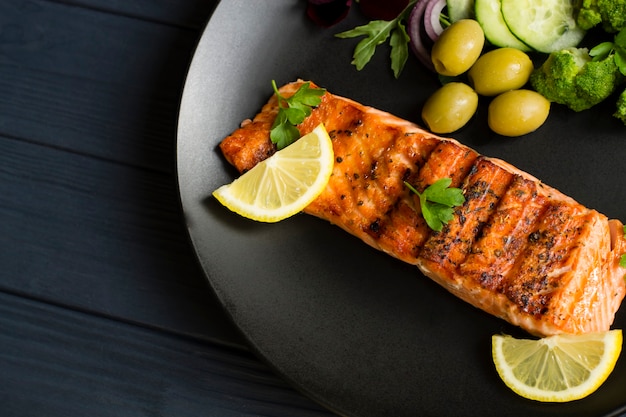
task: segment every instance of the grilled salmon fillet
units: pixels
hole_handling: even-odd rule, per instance
[[[466,302],[539,336],[563,333],[580,333],[609,330],[625,294],[625,269],[619,266],[620,257],[626,250],[622,224],[580,204],[530,175],[501,160],[484,156],[452,139],[438,137],[405,120],[326,91],[321,102],[298,127],[303,136],[323,122],[332,140],[335,157],[333,173],[324,192],[303,211],[339,226],[373,247],[418,267],[420,271]],[[277,99],[273,96],[253,120],[248,120],[219,144],[224,157],[242,173],[277,151],[268,137],[278,109]],[[421,214],[419,199],[402,184],[406,180],[420,192],[440,178],[452,178],[452,187],[462,188],[466,202],[455,209],[454,217],[439,233],[430,229]],[[279,92],[287,98],[303,83],[299,81],[282,86]]]

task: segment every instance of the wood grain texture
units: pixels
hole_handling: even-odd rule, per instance
[[[99,11],[43,1],[3,0],[0,4],[0,134],[23,139],[129,164],[173,173],[177,114],[180,96],[187,68],[201,29],[191,30]]]
[[[19,416],[321,416],[329,414],[292,389],[246,349],[246,344],[221,308],[199,267],[188,239],[178,197],[175,170],[175,141],[178,106],[187,68],[204,25],[218,1],[211,0],[0,0],[0,247],[0,416]]]
[[[76,416],[108,417],[169,416],[212,416],[229,417],[242,416],[303,417],[326,416],[330,414],[295,392],[249,353],[130,325],[0,293],[0,367],[2,374],[0,388],[0,414],[4,417]]]
[[[0,263],[3,267],[0,289],[20,293],[59,304],[200,337],[242,343],[237,334],[224,324],[227,318],[215,300],[194,258],[184,229],[177,198],[174,180],[171,176],[17,140],[0,138],[0,244],[4,248],[0,253]]]
[[[91,9],[113,14],[118,14],[143,20],[147,20],[169,25],[193,29],[199,29],[203,27],[206,22],[206,19],[214,9],[219,0],[135,0],[131,1],[125,0],[51,0],[58,3],[77,6],[82,8]]]
[[[225,316],[209,289],[193,257],[180,211],[174,174],[175,129],[178,100],[187,63],[199,32],[90,9],[44,1],[1,0],[0,11],[0,131],[5,137],[0,139],[2,222],[0,226],[2,246],[8,248],[0,255],[6,274],[0,283],[0,288],[78,308],[191,334],[242,344],[240,337],[226,323]],[[152,9],[165,13],[156,2]]]

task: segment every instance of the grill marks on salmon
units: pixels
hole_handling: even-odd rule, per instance
[[[548,335],[560,333],[579,333],[609,330],[626,291],[624,277],[626,270],[619,266],[619,258],[626,249],[621,223],[585,207],[526,173],[503,161],[484,156],[452,139],[438,137],[405,120],[326,92],[321,103],[299,127],[301,134],[307,133],[323,122],[331,137],[336,158],[333,173],[325,191],[303,211],[341,227],[373,247],[418,267],[426,275],[460,298],[535,335]],[[273,96],[253,120],[249,120],[219,144],[225,158],[242,173],[276,152],[268,137],[277,109],[277,101]],[[418,198],[405,187],[403,182],[408,181],[420,192],[440,178],[451,178],[453,187],[462,187],[466,202],[455,209],[454,217],[439,233],[429,229],[421,214]],[[281,87],[281,94],[288,96],[297,90],[301,81]]]
[[[546,204],[546,199],[537,193],[536,183],[518,175],[513,178],[490,217],[473,246],[472,250],[467,259],[459,268],[460,274],[480,286],[493,291],[504,291],[503,281],[514,266],[531,234],[535,229],[539,217]],[[516,219],[523,219],[523,221],[511,221]]]

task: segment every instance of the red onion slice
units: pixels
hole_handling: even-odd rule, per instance
[[[434,43],[437,39],[444,29],[441,24],[440,20],[440,16],[443,10],[447,6],[446,0],[427,0],[427,3],[424,16],[424,22],[425,30],[429,37]]]
[[[434,72],[435,70],[431,59],[430,52],[424,41],[424,36],[422,32],[426,7],[429,0],[418,0],[415,6],[411,12],[407,24],[407,30],[410,40],[410,45],[413,52],[423,65],[428,69]]]

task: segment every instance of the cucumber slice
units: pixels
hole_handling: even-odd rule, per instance
[[[474,7],[474,0],[446,0],[446,4],[449,18],[452,23],[462,19],[471,18],[473,17]]]
[[[518,38],[535,50],[546,53],[577,46],[583,38],[586,32],[577,26],[574,14],[574,6],[575,0],[501,0],[501,7],[502,15],[511,32]]]
[[[529,52],[531,48],[520,40],[511,32],[502,15],[501,8],[501,0],[475,0],[475,12],[477,21],[480,23],[486,38],[492,44],[501,47],[510,47]]]

